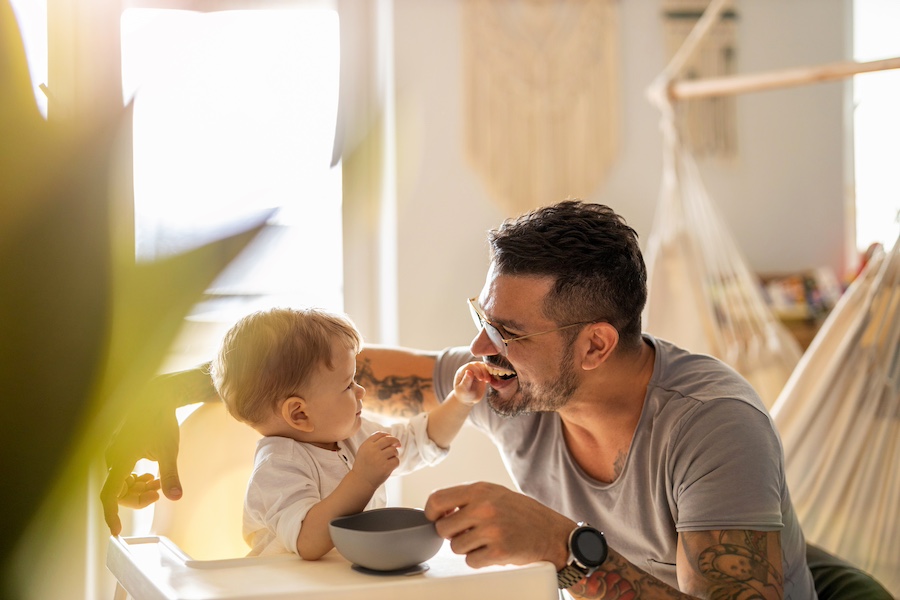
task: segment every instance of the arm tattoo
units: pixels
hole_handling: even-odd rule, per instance
[[[723,531],[718,534],[718,543],[714,543],[696,554],[696,572],[708,582],[711,597],[716,599],[773,598],[783,598],[783,577],[780,569],[775,567],[770,561],[768,547],[770,533],[747,531]]]
[[[783,582],[780,570],[773,567],[767,556],[773,551],[771,533],[747,531],[723,531],[693,538],[694,550],[687,547],[687,541],[683,539],[688,556],[692,556],[692,570],[698,575],[691,585],[693,596],[670,586],[637,567],[613,550],[598,571],[569,589],[576,598],[623,600],[683,599],[701,597],[719,600],[732,600],[781,599],[783,592]],[[780,548],[776,537],[774,545]]]
[[[382,379],[378,379],[374,376],[370,360],[364,360],[358,364],[356,379],[358,383],[366,389],[367,393],[364,399],[365,408],[381,415],[400,417],[411,417],[422,412],[425,393],[430,392],[433,386],[433,379],[414,376],[388,376]]]
[[[614,471],[614,475],[616,479],[620,476],[624,468],[627,457],[627,453],[621,450],[616,457],[613,465]]]
[[[684,594],[660,581],[627,561],[620,555],[611,551],[608,558],[597,572],[568,589],[577,598],[612,600],[668,599],[688,598]]]

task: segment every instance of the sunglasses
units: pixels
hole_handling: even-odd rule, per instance
[[[493,344],[501,356],[506,357],[508,353],[508,343],[519,340],[544,334],[551,333],[577,326],[585,325],[597,321],[587,321],[574,323],[553,329],[527,334],[505,337],[499,328],[493,324],[487,319],[478,303],[477,298],[469,298],[467,301],[474,323],[479,330],[484,330],[492,344]]]

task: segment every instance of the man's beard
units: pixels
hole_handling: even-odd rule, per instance
[[[498,392],[489,386],[487,394],[488,403],[492,410],[500,415],[509,417],[538,412],[549,412],[556,411],[565,406],[575,393],[578,385],[573,364],[573,350],[571,346],[560,361],[558,375],[555,380],[547,383],[524,383],[517,381],[519,388],[511,398],[503,399]]]

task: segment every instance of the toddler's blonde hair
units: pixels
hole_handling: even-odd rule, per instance
[[[211,362],[210,373],[217,392],[224,401],[229,413],[239,420],[251,425],[260,423],[287,398],[295,395],[302,396],[317,368],[321,365],[333,370],[332,355],[335,343],[358,354],[362,344],[362,337],[348,316],[313,308],[301,309],[277,308],[253,313],[240,319],[226,334],[215,359]]]

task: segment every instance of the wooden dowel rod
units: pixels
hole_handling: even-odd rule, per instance
[[[858,74],[900,68],[900,57],[866,62],[848,61],[813,67],[797,68],[771,72],[694,80],[674,81],[669,84],[668,93],[672,99],[683,99],[730,95],[776,89],[842,79]]]

